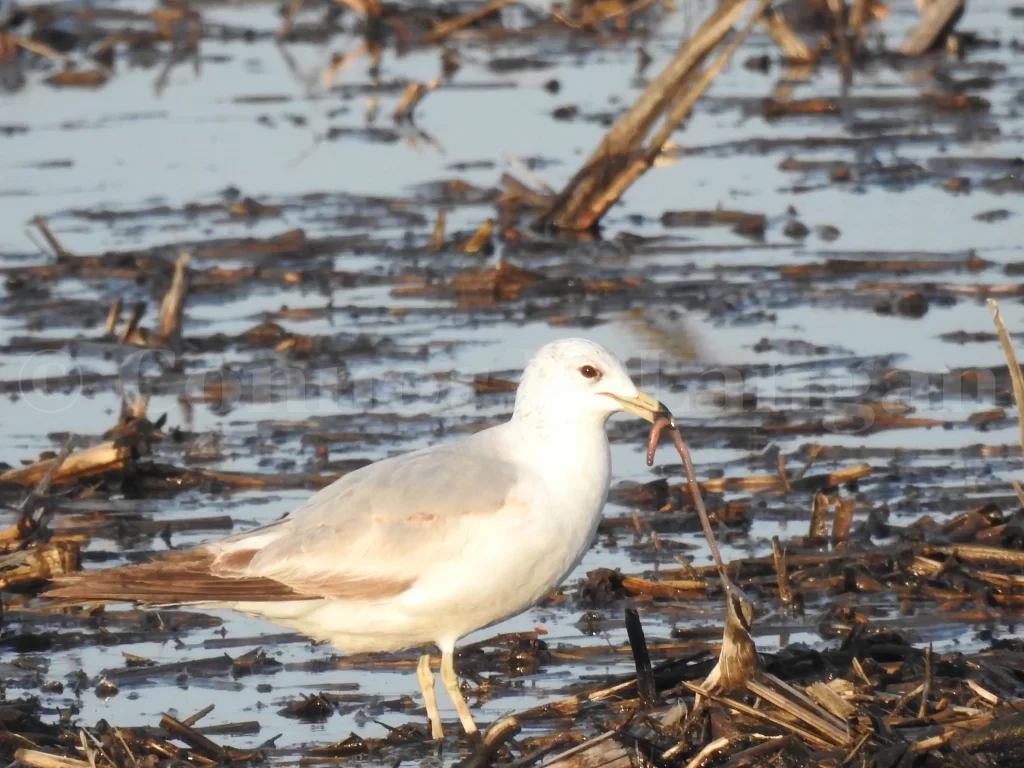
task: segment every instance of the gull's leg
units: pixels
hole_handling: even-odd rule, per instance
[[[431,731],[431,739],[436,740],[443,739],[444,736],[438,707],[434,690],[435,681],[430,662],[430,653],[423,653],[420,657],[417,667],[416,674],[423,694]]]
[[[471,735],[477,733],[477,728],[466,702],[460,690],[457,676],[454,667],[454,647],[442,648],[442,653],[440,673],[442,681],[453,702],[460,720],[466,733]]]

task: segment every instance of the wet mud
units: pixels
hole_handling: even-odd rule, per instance
[[[705,63],[735,40],[739,45],[639,176],[598,214],[593,201],[574,213],[565,202],[595,148],[715,11],[712,3],[635,2],[388,4],[363,1],[247,4],[200,2],[0,5],[0,582],[2,592],[0,754],[38,768],[231,763],[421,762],[485,766],[1011,766],[1024,755],[1020,707],[1024,689],[1024,505],[1015,382],[985,299],[997,299],[1013,345],[1022,347],[1022,9],[981,0],[943,21],[946,1],[922,15],[911,1],[773,4],[773,21],[736,25]],[[596,543],[568,582],[528,613],[466,639],[457,662],[477,722],[495,725],[481,744],[460,736],[448,699],[440,700],[449,738],[431,743],[414,675],[417,653],[349,657],[268,624],[222,611],[57,605],[37,598],[49,579],[74,570],[128,563],[278,519],[323,485],[371,461],[482,429],[508,417],[522,366],[544,341],[583,334],[613,348],[643,387],[670,406],[689,449],[726,570],[714,568],[679,460],[664,444],[648,469],[642,423],[611,421],[614,480]],[[701,692],[737,619],[760,652],[755,689]],[[765,680],[799,689],[814,705],[817,721],[779,706]],[[749,620],[735,613],[730,582],[754,608]],[[605,182],[623,169],[610,157]]]

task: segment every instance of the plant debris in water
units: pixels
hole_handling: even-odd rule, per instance
[[[1024,599],[1024,515],[1014,398],[1023,392],[1012,350],[1020,331],[991,330],[981,298],[998,297],[1012,320],[1019,318],[1018,211],[1021,54],[1009,25],[1020,9],[985,2],[838,0],[697,4],[580,0],[545,8],[502,0],[466,3],[291,0],[273,23],[218,1],[198,3],[0,6],[0,83],[10,100],[41,90],[54,99],[98,98],[144,70],[161,99],[251,49],[281,64],[296,93],[234,91],[224,99],[270,136],[309,132],[308,164],[330,143],[390,153],[398,170],[410,150],[439,157],[446,176],[377,197],[329,190],[264,194],[231,185],[188,203],[138,197],[134,204],[50,205],[21,222],[43,256],[4,246],[0,391],[8,400],[0,497],[7,510],[0,539],[3,758],[39,768],[363,760],[385,763],[436,758],[470,768],[505,766],[1009,766],[1024,758],[1024,649],[1016,631]],[[697,493],[675,460],[614,486],[597,544],[578,575],[508,632],[465,644],[458,659],[471,701],[495,723],[480,742],[429,743],[419,702],[404,694],[416,655],[326,657],[302,638],[184,607],[157,611],[52,605],[35,599],[46,580],[85,567],[124,562],[273,519],[313,490],[376,458],[498,422],[508,414],[521,360],[486,354],[488,341],[535,348],[534,338],[590,332],[658,350],[629,361],[670,405],[696,458]],[[541,133],[578,129],[575,153],[556,141],[535,157],[468,157],[446,144],[443,115],[469,125],[499,104]],[[44,141],[51,158],[10,167],[44,181],[83,160],[59,157],[67,140],[160,123],[161,116],[125,111],[76,121],[23,122],[14,109],[0,119],[0,142]],[[596,60],[626,50],[635,73],[629,94],[579,95],[568,59]],[[942,249],[888,220],[918,216],[963,229],[979,243]],[[612,424],[618,470],[644,443],[635,424]],[[725,562],[708,565],[695,504],[704,504]],[[643,197],[661,173],[694,192]],[[686,29],[668,41],[657,30],[686,14]],[[374,684],[390,672],[403,674],[402,688]],[[313,126],[306,108],[329,105]],[[306,46],[327,55],[309,67]],[[35,373],[39,359],[64,366]]]

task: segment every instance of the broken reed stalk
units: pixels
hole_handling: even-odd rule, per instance
[[[689,114],[693,107],[747,36],[771,0],[762,0],[747,24],[725,48],[710,66],[702,72],[676,104],[664,121],[661,129],[649,143],[647,149],[616,177],[613,182],[597,199],[587,212],[581,222],[584,229],[592,227],[637,179],[653,165],[674,131]]]
[[[52,472],[51,483],[58,484],[124,467],[131,450],[125,446],[117,446],[114,442],[110,441],[79,451],[72,452],[60,462],[60,466]],[[44,459],[25,467],[8,470],[0,475],[0,482],[11,482],[25,486],[38,484],[57,463],[57,459]]]
[[[120,412],[118,422],[118,426],[125,425],[133,421],[144,419],[148,410],[149,395],[145,395],[135,392],[125,392],[120,381],[117,382],[117,389],[121,404]],[[104,436],[111,436],[110,431]]]
[[[636,763],[616,737],[620,733],[615,730],[609,730],[602,734],[589,739],[542,763],[538,768],[630,768]]]
[[[197,731],[193,727],[164,713],[159,721],[159,727],[171,737],[185,743],[198,756],[222,764],[238,762],[265,762],[265,756],[258,750],[245,750],[222,746],[213,741],[203,734]]]
[[[42,544],[36,543],[28,548],[19,549],[0,556],[0,589],[5,589],[13,584],[46,580],[69,575],[81,569],[80,547],[85,541],[85,536],[55,538]],[[16,539],[14,546],[25,546],[25,541]],[[3,541],[4,547],[8,549],[8,541]],[[6,530],[0,536],[6,535]]]
[[[457,250],[464,254],[477,254],[490,240],[494,227],[494,223],[493,219],[486,219],[470,238],[458,246]]]
[[[810,731],[793,724],[787,720],[761,708],[756,708],[731,698],[707,690],[705,686],[699,686],[688,681],[682,681],[681,685],[698,696],[706,696],[710,699],[726,705],[730,708],[754,718],[764,720],[789,731],[815,746],[825,748],[832,746],[829,742]]]
[[[1021,485],[1017,480],[1011,479],[1010,482],[1019,501],[1022,507],[1024,507],[1024,489]]]
[[[47,220],[41,216],[36,216],[32,222],[40,232],[53,252],[55,258],[59,261],[65,260],[72,258],[72,254],[63,247],[60,242],[49,227]]]
[[[478,21],[493,13],[512,2],[514,0],[491,0],[483,6],[475,10],[451,20],[437,24],[425,37],[426,42],[430,43],[437,42],[457,31]]]
[[[58,51],[42,42],[23,37],[5,33],[9,42],[39,56],[52,59],[64,63],[67,67],[67,59]]]
[[[429,248],[429,252],[436,253],[442,250],[444,243],[446,224],[446,214],[443,208],[438,211],[431,237]]]
[[[368,0],[364,4],[363,0],[333,0],[339,4],[346,6],[355,12],[369,16],[380,16],[381,11],[380,4],[377,0]]]
[[[776,9],[769,8],[762,14],[761,21],[768,34],[780,49],[787,60],[792,63],[813,63],[818,55],[795,33],[782,12]]]
[[[778,536],[773,536],[772,541],[773,555],[777,578],[780,601],[785,605],[792,604],[794,599],[792,587],[789,577],[785,551],[782,548]]]
[[[78,441],[77,436],[71,435],[65,442],[60,452],[52,461],[40,481],[22,502],[19,508],[22,513],[31,512],[31,506],[40,498],[48,493],[54,479]]]
[[[110,337],[114,336],[118,324],[119,324],[123,306],[123,301],[119,296],[111,305],[107,317],[105,331],[105,336]]]
[[[786,459],[784,454],[780,452],[777,459],[777,469],[779,478],[782,482],[784,492],[787,493],[791,492],[792,488],[786,467]]]
[[[964,9],[964,0],[933,0],[921,7],[921,16],[919,24],[909,33],[899,49],[899,53],[904,56],[920,56],[937,46],[952,30]]]
[[[730,737],[721,737],[705,745],[702,749],[692,760],[688,762],[686,768],[700,768],[706,760],[718,752],[723,750],[731,744],[732,740]]]
[[[165,346],[174,351],[178,351],[181,343],[181,329],[184,303],[187,295],[189,284],[187,266],[191,258],[189,252],[183,252],[178,257],[175,263],[174,272],[171,285],[164,297],[160,307],[159,332]]]
[[[817,704],[801,691],[776,677],[767,674],[758,679],[747,680],[746,688],[755,695],[812,728],[833,744],[849,744],[850,738],[846,724]]]
[[[824,540],[827,535],[827,518],[829,507],[829,499],[823,492],[817,491],[812,500],[808,537],[813,540]]]
[[[997,302],[989,297],[987,301],[1008,365],[1017,412],[1021,449],[1024,454],[1024,382],[1011,340],[999,310]]]
[[[27,538],[41,527],[46,508],[38,502],[48,493],[55,478],[70,455],[78,440],[77,436],[71,435],[65,442],[60,452],[51,462],[40,480],[19,506],[20,518],[17,525],[23,537]],[[35,515],[38,510],[40,515]]]
[[[625,621],[627,634],[637,673],[637,686],[639,697],[643,706],[649,709],[655,707],[658,702],[656,683],[643,629],[636,609],[628,608],[625,612]]]
[[[836,499],[835,514],[833,519],[832,540],[833,547],[838,547],[848,540],[854,511],[855,509],[855,503],[851,500]]]
[[[917,717],[922,720],[926,717],[928,709],[928,700],[931,694],[931,690],[933,681],[933,651],[932,646],[930,643],[925,654],[925,669],[924,674],[925,678]]]
[[[193,727],[202,719],[212,712],[215,708],[215,704],[210,704],[187,718],[181,721],[185,726]]]
[[[139,339],[144,345],[144,340],[140,334],[136,340],[139,323],[146,310],[146,302],[137,302],[133,307],[125,326],[118,338],[119,343],[125,344],[132,343]]]
[[[521,730],[521,726],[516,716],[508,716],[493,723],[482,736],[480,743],[474,752],[466,759],[458,764],[455,768],[487,768],[493,764],[501,748]]]
[[[720,690],[731,691],[749,688],[751,682],[763,674],[761,661],[750,633],[750,628],[753,617],[753,606],[726,576],[723,583],[725,588],[726,604],[726,619],[718,662],[701,686],[705,690]]]
[[[164,713],[159,723],[160,728],[173,738],[178,739],[186,744],[202,756],[214,761],[225,761],[228,756],[222,747],[196,731],[191,727]]]
[[[294,20],[304,4],[305,0],[290,0],[279,28],[276,34],[276,38],[280,40],[284,38],[291,32]]]
[[[92,768],[91,762],[61,756],[39,750],[23,748],[17,750],[15,754],[16,761],[35,768]]]
[[[844,0],[828,0],[827,7],[833,18],[833,33],[835,44],[837,48],[837,59],[842,77],[842,82],[848,86],[852,81],[852,54],[850,41],[847,35],[847,9]]]
[[[393,113],[393,118],[396,122],[411,121],[413,112],[416,107],[431,88],[431,86],[417,81],[408,84],[397,104]]]
[[[864,28],[867,20],[869,9],[869,0],[853,0],[853,4],[850,10],[849,19],[849,25],[856,41],[860,41],[862,37]]]
[[[726,61],[720,60],[679,99],[678,93],[704,59],[720,42],[747,8],[748,0],[725,0],[678,52],[675,57],[645,90],[634,104],[607,133],[582,168],[536,219],[535,224],[542,227],[553,226],[565,229],[586,230],[592,227],[633,181],[651,165],[669,136]],[[642,146],[654,123],[670,109],[671,113],[659,135],[645,150]],[[752,18],[757,21],[769,0],[761,0]],[[739,42],[750,31],[751,23],[739,36]],[[735,44],[730,44],[728,51],[735,50]]]

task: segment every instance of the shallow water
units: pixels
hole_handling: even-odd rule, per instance
[[[509,241],[490,257],[424,253],[438,207],[448,208],[448,232],[470,232],[494,212],[490,203],[452,205],[423,186],[454,177],[483,188],[495,186],[510,157],[535,159],[539,175],[556,189],[570,177],[605,130],[599,120],[554,121],[551,110],[574,103],[583,115],[621,111],[643,86],[635,74],[637,42],[566,38],[459,44],[463,66],[452,84],[428,95],[416,113],[416,141],[373,142],[354,135],[325,140],[328,129],[363,129],[368,71],[364,56],[329,90],[297,82],[275,42],[203,42],[201,73],[180,64],[157,94],[157,69],[119,64],[117,75],[97,91],[56,90],[32,73],[25,89],[2,95],[2,124],[27,128],[0,139],[0,267],[51,263],[28,236],[31,217],[44,214],[66,248],[78,255],[169,246],[238,237],[266,238],[301,227],[309,238],[354,236],[361,244],[313,258],[323,270],[353,273],[352,285],[252,281],[225,292],[197,292],[186,305],[185,336],[238,335],[271,317],[294,333],[388,340],[372,354],[341,356],[333,368],[315,367],[320,389],[302,388],[279,400],[234,401],[227,409],[199,403],[188,416],[177,403],[180,392],[201,393],[205,373],[226,365],[237,371],[259,360],[282,368],[302,365],[274,352],[237,347],[188,355],[188,385],[148,372],[149,411],[220,445],[213,469],[236,471],[322,471],[303,433],[362,429],[370,438],[330,444],[330,460],[372,460],[441,440],[506,416],[511,396],[474,394],[472,377],[491,372],[513,378],[538,345],[569,334],[585,334],[630,359],[643,387],[660,395],[691,432],[698,474],[775,474],[753,458],[774,444],[798,467],[808,444],[875,450],[872,474],[849,493],[869,508],[891,503],[892,523],[907,524],[926,512],[941,521],[993,497],[1008,498],[1020,463],[939,452],[1017,442],[1013,415],[981,431],[966,422],[971,413],[992,409],[994,396],[954,398],[918,391],[885,396],[952,425],[858,433],[789,434],[762,430],[766,413],[790,413],[794,422],[843,413],[847,402],[871,402],[868,371],[888,366],[940,375],[954,368],[1004,365],[998,342],[951,343],[942,334],[991,332],[991,318],[979,295],[946,290],[920,319],[878,313],[875,304],[920,288],[1017,285],[1005,267],[1022,261],[1020,192],[1000,194],[984,186],[998,172],[966,166],[955,172],[976,182],[965,196],[942,189],[950,174],[923,172],[908,182],[870,175],[871,165],[928,164],[935,158],[1015,157],[1021,152],[1023,68],[1001,1],[974,2],[961,26],[1003,43],[941,64],[956,79],[991,70],[990,111],[982,115],[864,108],[842,115],[763,119],[759,107],[782,73],[777,64],[766,77],[739,64],[774,48],[762,34],[752,35],[677,136],[678,161],[650,171],[609,215],[599,245],[533,251]],[[258,639],[281,630],[231,613],[215,613],[222,625],[184,632],[174,641],[89,646],[47,654],[45,679],[65,681],[80,669],[90,678],[82,693],[42,694],[51,708],[75,707],[81,721],[153,726],[162,711],[187,715],[215,702],[217,722],[260,720],[260,732],[222,739],[236,746],[258,746],[274,736],[284,752],[357,733],[376,737],[420,714],[374,703],[417,694],[413,670],[335,669],[331,648]],[[107,303],[151,299],[150,287],[123,280],[68,277],[47,286],[46,302],[85,309],[45,311],[10,289],[0,321],[0,381],[90,373],[111,377],[106,383],[46,393],[26,388],[0,408],[0,458],[12,465],[60,445],[53,432],[99,436],[117,420],[116,359],[71,341],[100,338]],[[596,649],[592,656],[555,660],[472,702],[479,723],[550,700],[574,682],[630,671],[619,609],[604,611],[599,633],[582,630],[580,606],[547,604],[466,640],[541,628],[550,649]],[[462,308],[445,296],[395,296],[401,277],[493,265],[500,256],[550,277],[644,277],[647,288],[619,299],[591,295]],[[284,667],[250,676],[125,684],[109,699],[91,692],[103,675],[125,665],[124,651],[162,664],[217,655],[216,642],[233,639],[232,657],[259,645]],[[141,514],[166,522],[227,513],[237,530],[278,519],[312,490],[259,491],[217,495],[198,490],[142,502]],[[749,529],[722,546],[728,559],[767,553],[771,536],[803,536],[810,494],[760,495],[739,490],[721,496],[756,506]],[[640,574],[654,568],[650,536],[624,528],[598,540],[566,588],[599,566]],[[659,222],[663,211],[721,207],[766,214],[769,224],[764,244],[752,243],[726,228],[666,228]],[[892,66],[878,62],[857,73],[850,96],[912,96],[933,86],[919,65]],[[673,460],[649,470],[643,462],[642,428],[623,420],[613,425],[615,483],[680,476]],[[898,139],[860,146],[736,148],[731,141],[855,137],[859,120],[907,119]],[[289,700],[344,684],[358,684],[356,705],[320,725],[277,715]],[[950,265],[927,272],[880,270],[792,279],[783,269],[840,259],[942,260]],[[644,614],[651,644],[680,629],[721,626],[721,607],[712,600]],[[822,645],[813,606],[802,620],[785,619],[769,604],[757,640],[765,651],[795,640]],[[710,406],[699,394],[721,389],[711,368],[743,372],[742,390],[757,396],[756,412]],[[430,50],[383,58],[381,81],[433,78],[439,57]],[[218,203],[229,186],[281,212],[255,221],[185,205]],[[275,6],[209,8],[211,22],[268,31],[278,24]],[[309,74],[358,39],[336,35],[329,44],[285,43],[286,52]],[[670,14],[644,46],[654,58],[648,77],[669,59],[689,18]],[[780,169],[785,158],[844,161],[864,171],[854,183],[829,184],[827,173]],[[698,566],[710,560],[696,530],[662,535],[664,567],[680,552]],[[975,628],[926,623],[912,631],[938,648],[976,644]],[[95,537],[87,551],[120,555],[167,548],[158,536],[137,540]],[[795,89],[798,97],[838,94],[837,74],[825,67]],[[914,503],[899,504],[899,486],[884,477],[893,466],[921,472]],[[897,41],[916,18],[910,2],[895,2],[884,32]],[[515,54],[545,61],[545,69],[497,74],[488,62]],[[879,620],[909,623],[914,611],[882,596],[873,607]],[[380,88],[378,127],[392,131],[390,114],[402,88]],[[1010,331],[1020,329],[1024,307],[1015,292],[999,299]],[[812,232],[802,243],[782,234],[790,205]],[[248,257],[197,257],[195,270],[247,265]],[[191,546],[224,530],[174,533],[174,546]],[[839,228],[840,238],[828,243],[813,232],[822,224]],[[1011,215],[989,224],[972,217],[997,208]],[[992,264],[975,272],[961,267],[970,253]],[[69,341],[44,352],[21,339]],[[853,460],[822,461],[814,471],[842,470]],[[800,349],[758,344],[762,339],[806,342]],[[288,669],[315,659],[329,660],[325,670]],[[611,503],[606,517],[629,517],[632,508]],[[308,317],[274,315],[284,308],[311,310]],[[1002,620],[986,627],[997,634],[1014,630]],[[553,77],[562,85],[556,96],[542,88]],[[625,247],[623,234],[653,239]],[[904,458],[900,449],[923,449],[927,455]],[[917,144],[906,136],[938,135]]]

